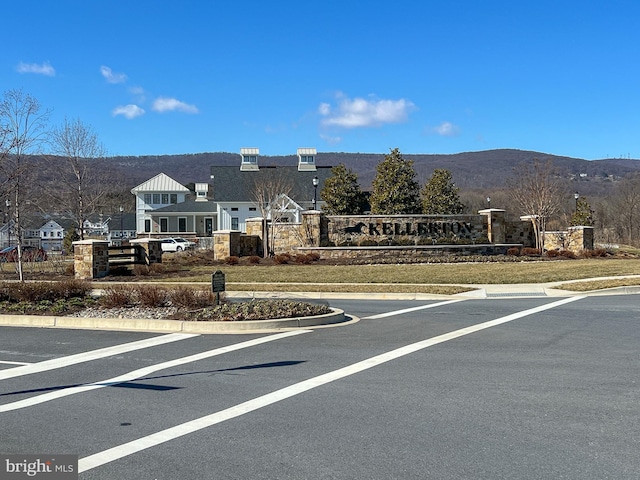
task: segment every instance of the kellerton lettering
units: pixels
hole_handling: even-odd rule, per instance
[[[417,222],[413,223],[409,222],[402,223],[386,222],[370,222],[367,229],[363,229],[362,234],[368,231],[368,235],[373,236],[385,235],[406,236],[443,236],[452,235],[463,236],[470,235],[473,230],[473,226],[470,222],[456,221],[449,222],[441,221],[434,221],[432,222]]]

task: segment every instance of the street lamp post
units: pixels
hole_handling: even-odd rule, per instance
[[[120,246],[123,246],[124,239],[123,224],[123,214],[124,210],[123,206],[121,206],[119,207],[120,217]]]
[[[315,176],[312,181],[314,187],[314,191],[313,206],[314,210],[316,209],[317,197],[317,189],[319,182],[319,180],[317,176]]]
[[[488,207],[490,210],[491,206],[490,204],[491,200],[491,199],[488,195],[486,199],[487,201]]]
[[[579,192],[578,194],[577,190],[574,194],[575,204],[575,211],[577,214],[578,206]]]

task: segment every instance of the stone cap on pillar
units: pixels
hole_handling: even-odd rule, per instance
[[[73,245],[89,245],[99,243],[107,243],[109,242],[105,240],[91,239],[87,239],[83,240],[80,240],[72,242]]]

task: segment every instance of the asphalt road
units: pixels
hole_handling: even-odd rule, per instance
[[[602,297],[491,299],[450,302],[330,301],[361,319],[352,325],[278,334],[226,335],[184,335],[1,327],[0,332],[0,453],[47,453],[79,455],[80,479],[184,479],[636,479],[640,477],[640,374],[640,319],[637,295]]]

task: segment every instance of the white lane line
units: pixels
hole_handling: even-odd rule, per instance
[[[147,339],[119,345],[104,348],[40,362],[36,363],[0,371],[0,380],[38,373],[65,367],[76,364],[116,355],[132,351],[160,345],[199,336],[198,334],[179,334],[175,333],[154,337]]]
[[[17,365],[23,366],[25,365],[29,365],[32,363],[24,362],[5,361],[0,361],[0,364]]]
[[[457,300],[452,300],[414,307],[395,311],[374,315],[362,318],[362,320],[377,319],[389,317],[421,310],[426,309],[433,308],[463,301],[465,299],[455,299]]]
[[[476,332],[563,305],[586,297],[577,296],[568,298],[486,322],[411,344],[301,382],[281,389],[218,412],[178,425],[83,458],[79,460],[79,474],[86,471],[180,437],[251,412],[337,380],[350,376],[390,361],[426,348]]]
[[[0,413],[21,409],[50,401],[67,396],[128,382],[149,375],[158,371],[209,358],[215,356],[292,336],[311,332],[311,330],[297,330],[276,334],[222,347],[217,349],[207,351],[135,370],[122,375],[101,381],[62,389],[11,403],[0,405]]]

